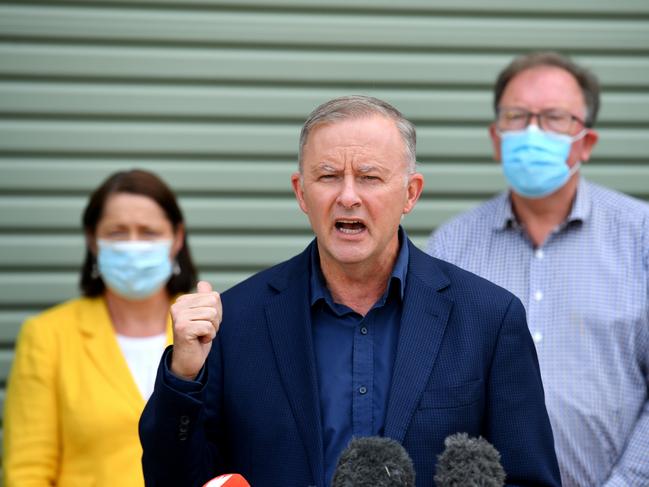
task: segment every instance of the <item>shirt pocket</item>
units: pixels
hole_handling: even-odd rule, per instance
[[[458,408],[468,406],[480,400],[484,393],[484,387],[482,379],[469,382],[445,387],[427,389],[425,390],[419,403],[418,409],[435,409]]]

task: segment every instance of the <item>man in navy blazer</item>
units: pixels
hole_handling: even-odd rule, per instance
[[[291,177],[298,204],[308,217],[316,237],[303,253],[252,277],[219,296],[203,281],[195,294],[180,297],[173,306],[174,344],[163,356],[153,394],[139,422],[146,486],[200,486],[211,477],[228,472],[242,473],[253,486],[329,486],[340,451],[353,436],[381,435],[400,441],[414,461],[418,487],[434,485],[435,464],[446,437],[457,432],[483,436],[499,450],[509,486],[559,486],[560,481],[536,354],[520,301],[506,290],[448,263],[429,257],[412,245],[398,222],[414,208],[423,188],[423,176],[415,171],[415,127],[389,104],[371,97],[351,96],[332,100],[315,109],[304,124],[300,140],[299,171]]]

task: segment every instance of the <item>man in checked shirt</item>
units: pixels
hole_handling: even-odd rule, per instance
[[[508,289],[521,299],[527,310],[528,325],[536,345],[564,487],[621,486],[649,486],[649,316],[648,293],[649,239],[649,204],[586,181],[578,170],[589,158],[599,136],[593,128],[599,105],[599,86],[594,74],[557,53],[539,52],[517,58],[499,74],[494,91],[495,120],[489,128],[496,159],[500,161],[510,189],[442,226],[431,236],[427,250],[431,255],[457,264]]]

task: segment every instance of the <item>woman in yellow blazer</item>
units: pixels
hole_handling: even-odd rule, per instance
[[[138,420],[146,400],[152,391],[158,362],[165,346],[171,342],[171,326],[168,310],[174,295],[187,292],[195,285],[196,275],[186,242],[183,217],[172,192],[158,177],[146,171],[133,170],[112,175],[91,196],[83,217],[87,246],[80,282],[84,297],[61,304],[27,321],[21,331],[9,380],[4,417],[4,487],[57,487],[142,487],[144,483],[141,467],[141,449],[138,436]]]

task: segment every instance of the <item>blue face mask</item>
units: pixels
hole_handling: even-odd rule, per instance
[[[529,198],[538,198],[546,196],[560,189],[580,167],[579,161],[570,169],[566,162],[573,142],[584,136],[585,131],[574,137],[542,131],[535,125],[529,125],[526,130],[501,133],[501,153],[504,175],[515,192]]]
[[[98,270],[106,286],[116,293],[123,297],[134,300],[143,299],[152,295],[162,288],[168,281],[172,273],[172,264],[170,256],[172,240],[150,241],[113,241],[99,239],[98,244]]]

